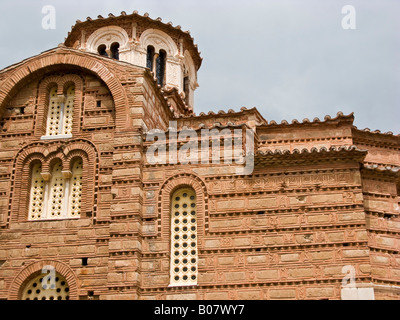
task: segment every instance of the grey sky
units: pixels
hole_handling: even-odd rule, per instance
[[[190,0],[80,0],[21,0],[7,1],[1,0],[0,5],[0,69],[56,46],[64,40],[76,20],[85,20],[88,16],[95,18],[100,14],[106,17],[110,12],[118,16],[122,10],[131,13],[136,10],[141,14],[148,12],[151,18],[161,17],[164,22],[172,21],[174,25],[181,25],[183,30],[190,30],[201,52],[203,63],[198,75],[199,86],[195,98],[195,113],[203,112],[256,107],[267,120],[279,121],[319,117],[322,121],[325,115],[335,116],[338,111],[346,113],[355,112],[355,126],[362,128],[400,133],[400,18],[400,1],[394,0],[357,1],[329,0],[291,0],[211,0],[196,1]],[[57,24],[55,30],[44,30],[41,25],[44,16],[41,12],[43,5],[52,5],[56,8]],[[344,30],[340,24],[344,16],[341,12],[343,5],[353,5],[356,10],[356,30]]]

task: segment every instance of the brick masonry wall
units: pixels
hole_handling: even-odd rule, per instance
[[[0,73],[1,132],[0,159],[0,299],[18,299],[19,289],[31,272],[38,271],[46,263],[52,263],[68,277],[73,299],[341,299],[342,266],[351,265],[356,269],[356,283],[361,285],[380,284],[376,298],[398,297],[390,287],[399,283],[397,192],[398,177],[394,174],[383,179],[380,172],[360,171],[359,155],[348,152],[330,155],[316,154],[314,158],[302,156],[273,161],[268,165],[258,163],[252,176],[234,176],[234,166],[218,165],[150,165],[145,160],[146,143],[143,128],[166,130],[171,115],[167,102],[151,77],[145,70],[101,57],[87,56],[83,53],[61,47],[26,61]],[[88,157],[84,165],[86,194],[80,220],[27,222],[28,173],[25,163],[33,153],[45,160],[54,155],[66,157],[76,149]],[[170,249],[170,194],[181,185],[191,186],[197,194],[199,273],[197,287],[169,287]],[[40,85],[67,76],[77,79],[73,139],[45,141],[39,139],[45,131],[46,95]],[[261,119],[253,109],[234,113],[202,115],[179,119],[177,126],[199,128],[200,124],[212,126],[216,121],[224,125],[245,123],[253,129]],[[351,145],[348,118],[339,130],[325,123],[313,125],[312,133],[305,128],[295,140],[300,145],[312,146],[322,137],[328,141],[331,134],[343,145]],[[261,137],[261,146],[273,141],[285,142],[295,128],[272,129],[266,137]],[[29,74],[23,73],[27,65],[33,71]],[[287,141],[290,150],[298,146]]]

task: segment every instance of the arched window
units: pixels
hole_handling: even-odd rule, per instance
[[[71,171],[63,170],[61,160],[56,161],[53,165],[50,174],[46,175],[42,173],[42,165],[38,163],[32,166],[31,175],[31,184],[29,210],[28,220],[46,220],[79,218],[81,211],[82,185],[83,163],[80,157],[73,162]],[[46,177],[47,181],[42,177]]]
[[[66,279],[60,274],[57,271],[55,274],[55,278],[53,279],[48,275],[40,273],[29,281],[22,290],[22,294],[21,299],[24,300],[69,300],[69,286]]]
[[[62,172],[62,164],[59,160],[53,167],[51,174],[50,186],[49,193],[49,197],[47,205],[48,205],[47,210],[47,215],[49,219],[55,219],[62,218],[65,183]]]
[[[111,58],[118,60],[119,60],[119,47],[120,47],[119,43],[115,42],[117,43],[113,43],[110,47],[111,54]]]
[[[68,206],[69,217],[74,218],[80,216],[81,207],[82,187],[82,176],[83,164],[81,159],[77,159],[73,164],[72,169],[72,173],[71,182],[69,188],[70,189],[69,194],[70,194],[69,199],[69,208]]]
[[[156,75],[157,83],[161,86],[165,85],[164,84],[165,73],[166,65],[166,59],[167,55],[165,51],[160,49],[159,53],[156,53],[154,47],[152,46],[148,46],[147,49],[147,54],[146,67],[150,69]]]
[[[164,84],[165,67],[166,59],[166,53],[164,50],[160,50],[156,60],[156,73],[157,83],[161,86],[165,85]]]
[[[57,87],[54,87],[50,89],[48,117],[47,118],[47,135],[58,135],[59,133],[60,119],[60,113],[61,105],[58,99],[57,91]]]
[[[46,135],[54,137],[61,135],[72,135],[72,126],[74,106],[75,89],[76,88],[72,85],[67,88],[65,95],[57,95],[57,87],[50,88],[49,99],[49,105],[47,119],[47,128]]]
[[[103,44],[99,46],[98,49],[98,53],[102,56],[108,57],[108,55],[106,49],[106,45]]]
[[[181,286],[196,285],[198,272],[197,233],[197,221],[196,196],[193,189],[184,187],[173,193],[171,200],[171,252],[170,275],[170,286]]]
[[[155,54],[155,50],[153,46],[148,46],[147,51],[147,56],[146,67],[153,71],[154,58]]]
[[[29,215],[29,220],[39,220],[43,218],[44,190],[45,185],[43,177],[41,175],[42,167],[41,163],[37,163],[33,165],[31,172],[31,190],[30,194]]]
[[[63,123],[62,134],[72,134],[72,125],[74,106],[75,91],[75,87],[74,86],[70,86],[67,90],[66,96],[66,100],[64,108],[62,111],[63,117]]]

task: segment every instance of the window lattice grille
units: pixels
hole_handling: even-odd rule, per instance
[[[72,86],[68,88],[64,111],[63,116],[63,122],[64,126],[63,130],[63,134],[72,134],[72,130],[73,110],[75,91],[75,88]]]
[[[171,274],[170,286],[191,285],[197,285],[197,262],[198,258],[197,251],[197,230],[196,197],[193,189],[185,188],[175,192],[171,200],[172,207],[171,208]]]
[[[40,163],[33,166],[32,170],[31,179],[31,186],[29,212],[29,218],[32,220],[36,220],[41,219],[43,211],[44,195],[44,181],[41,175],[41,171],[42,167]]]
[[[42,166],[39,162],[32,167],[31,175],[30,192],[28,220],[40,220],[63,219],[80,218],[81,212],[83,181],[83,160],[79,158],[73,162],[71,171],[63,171],[63,167],[62,163],[59,159],[53,166],[50,174],[43,175],[42,170]],[[46,176],[50,177],[47,180]]]
[[[49,107],[47,119],[47,136],[67,135],[72,134],[72,129],[74,105],[75,90],[74,86],[70,86],[67,90],[66,96],[65,97],[57,95],[57,87],[54,87],[50,90]]]
[[[59,134],[60,120],[61,104],[58,98],[57,91],[57,87],[55,87],[50,90],[49,109],[48,113],[47,130],[47,135],[52,136],[57,135]]]
[[[54,166],[52,172],[52,176],[50,190],[49,203],[48,218],[58,218],[62,217],[62,211],[64,196],[64,179],[62,173],[62,166],[61,162],[57,162]]]
[[[77,160],[74,164],[72,172],[71,187],[71,194],[69,208],[69,213],[71,217],[79,217],[80,215],[81,207],[82,185],[82,160]]]
[[[65,278],[56,272],[55,278],[53,282],[48,280],[44,274],[40,274],[28,282],[22,292],[22,300],[69,300],[69,287],[67,282]]]

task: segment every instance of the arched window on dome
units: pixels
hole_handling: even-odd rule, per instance
[[[111,58],[118,60],[119,60],[119,48],[120,46],[118,42],[113,43],[110,47],[111,54]]]
[[[106,45],[103,44],[99,46],[97,50],[100,55],[103,56],[108,57],[108,55],[106,49]]]
[[[150,69],[155,75],[157,80],[158,85],[163,86],[165,81],[165,79],[166,59],[167,55],[165,51],[161,49],[158,53],[155,52],[155,48],[152,46],[150,44],[147,48],[146,67]]]
[[[153,71],[153,65],[155,53],[155,50],[153,46],[148,46],[147,49],[147,54],[146,67]]]
[[[197,231],[197,220],[196,197],[195,191],[191,188],[187,187],[183,187],[174,192],[171,198],[171,241],[170,282],[170,286],[184,286],[197,285],[198,272]]]
[[[156,59],[156,73],[157,83],[162,87],[164,84],[165,69],[166,59],[166,53],[164,50],[160,50],[160,51]]]

